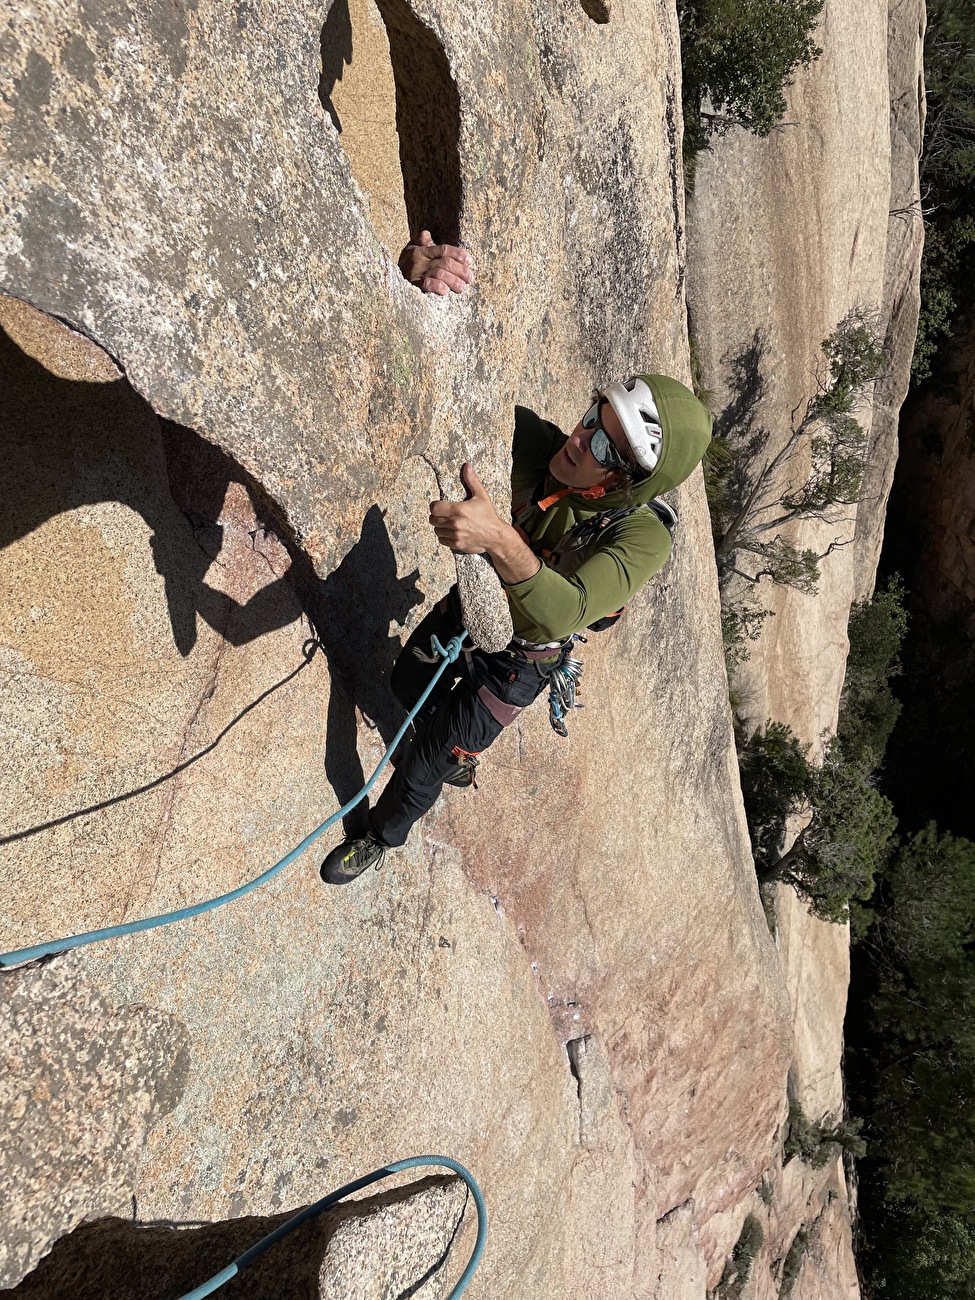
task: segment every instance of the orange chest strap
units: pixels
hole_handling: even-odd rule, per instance
[[[566,488],[556,492],[544,498],[537,503],[540,510],[544,511],[566,496],[573,494],[578,495],[587,500],[598,500],[607,494],[604,486],[599,485],[583,490],[572,488]]]

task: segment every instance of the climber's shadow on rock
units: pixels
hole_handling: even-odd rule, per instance
[[[363,787],[368,774],[364,772],[357,751],[357,708],[388,747],[405,715],[389,687],[391,671],[401,647],[400,638],[390,631],[392,622],[401,623],[424,598],[417,587],[418,569],[399,579],[396,559],[381,509],[373,505],[365,516],[360,538],[338,567],[323,580],[314,580],[306,560],[304,582],[300,581],[301,559],[293,555],[293,568],[302,597],[328,661],[330,680],[325,756],[325,772],[338,801],[343,804]],[[364,825],[366,808],[364,802],[346,818],[346,830],[354,832]]]
[[[149,541],[155,568],[162,580],[174,644],[184,658],[191,653],[197,641],[197,614],[231,644],[242,645],[297,621],[302,611],[285,574],[267,583],[249,599],[240,603],[204,581],[223,548],[223,530],[218,522],[232,482],[252,498],[255,516],[266,514],[246,473],[221,451],[189,429],[160,419],[122,376],[113,382],[90,382],[61,378],[24,351],[0,328],[0,372],[4,385],[4,414],[0,444],[5,482],[0,519],[0,550],[66,513],[115,501],[140,515],[151,533]],[[76,581],[70,570],[71,548],[62,542],[62,587],[50,594],[56,609]],[[44,329],[54,345],[64,327],[48,319]],[[79,611],[76,597],[66,606]]]
[[[148,545],[161,586],[175,647],[185,659],[196,647],[200,618],[232,645],[243,645],[297,622],[302,614],[284,547],[269,537],[275,512],[243,469],[219,449],[189,429],[160,419],[97,347],[79,339],[58,322],[8,298],[3,306],[25,338],[23,347],[0,327],[0,378],[4,392],[0,439],[4,489],[0,496],[0,552],[56,521],[51,536],[34,539],[15,561],[28,574],[32,568],[55,576],[38,592],[40,608],[29,610],[30,619],[57,619],[77,661],[84,661],[86,635],[108,612],[98,603],[105,580],[114,569],[134,600],[146,601],[148,593],[135,589],[126,569],[137,547]],[[209,744],[143,785],[3,836],[0,843],[14,842],[147,793],[211,752],[240,721],[312,662],[313,642],[279,679],[241,709]],[[234,546],[226,547],[223,519],[227,500],[235,500],[238,517],[255,525],[250,538],[239,530]],[[235,583],[243,598],[236,600],[207,581],[212,568],[233,591]],[[120,511],[99,514],[105,505],[122,505],[141,519],[150,534],[144,541],[139,524]],[[266,550],[280,567],[276,578],[263,559],[249,554],[247,547]],[[29,613],[10,607],[15,622]],[[88,572],[93,557],[104,569]],[[80,378],[54,373],[59,366]],[[267,575],[255,592],[255,576]]]
[[[73,527],[88,525],[83,510],[117,502],[139,515],[151,533],[147,541],[163,588],[174,644],[183,658],[193,653],[201,619],[232,645],[245,645],[309,616],[327,658],[331,677],[325,762],[327,778],[343,804],[363,786],[365,777],[357,755],[355,707],[374,723],[388,745],[404,716],[387,685],[401,641],[389,632],[392,621],[402,622],[423,597],[416,587],[417,571],[401,580],[381,510],[374,506],[366,513],[360,538],[336,570],[322,580],[279,518],[280,512],[239,464],[192,430],[159,418],[124,378],[95,382],[60,377],[21,348],[0,328],[0,369],[6,393],[0,444],[6,478],[0,517],[0,550],[73,511]],[[211,744],[145,785],[4,837],[14,841],[140,795],[169,779],[214,748],[238,721],[309,664],[317,644],[308,642],[304,658],[258,698],[249,702]],[[78,562],[71,539],[60,534],[42,547],[58,547],[61,582],[49,595],[54,617],[79,619],[78,638],[97,611],[86,606],[89,575],[79,584],[70,566]],[[254,592],[254,558],[248,547],[261,553],[268,579]],[[124,569],[126,549],[135,541],[123,522],[115,562]],[[40,318],[50,343],[65,328],[53,320]],[[207,580],[219,571],[222,584],[242,594],[237,600]],[[364,804],[351,819],[365,816]]]

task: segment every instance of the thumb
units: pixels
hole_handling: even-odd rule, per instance
[[[428,247],[432,246],[434,242],[430,231],[425,229],[426,230],[421,231],[418,241],[418,246],[423,247]]]
[[[461,479],[469,494],[469,499],[488,496],[487,492],[476,473],[471,463],[465,462],[461,468]]]

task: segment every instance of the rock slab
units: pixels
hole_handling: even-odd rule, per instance
[[[220,1289],[231,1300],[278,1300],[283,1296],[314,1300],[400,1300],[403,1295],[440,1300],[459,1267],[451,1252],[464,1215],[467,1193],[463,1183],[455,1178],[430,1177],[377,1195],[344,1202],[295,1229]],[[52,1296],[69,1294],[79,1300],[95,1300],[108,1294],[121,1300],[169,1300],[202,1284],[292,1217],[297,1210],[265,1218],[245,1216],[228,1222],[195,1227],[178,1224],[143,1225],[118,1218],[106,1218],[84,1225],[60,1241],[40,1266],[9,1293],[19,1300],[51,1300]]]
[[[77,958],[61,957],[55,962],[43,961],[0,973],[0,1130],[2,1137],[0,1168],[0,1287],[11,1287],[34,1266],[52,1241],[94,1212],[129,1208],[135,1187],[136,1171],[146,1130],[179,1103],[189,1070],[189,1046],[185,1027],[173,1016],[142,1006],[112,1006],[79,968]]]

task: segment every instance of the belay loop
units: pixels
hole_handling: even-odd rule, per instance
[[[567,715],[572,709],[585,707],[576,699],[584,667],[583,661],[569,653],[576,641],[586,642],[587,638],[577,633],[572,636],[559,661],[549,677],[549,717],[550,725],[557,734],[564,738],[568,736]]]

